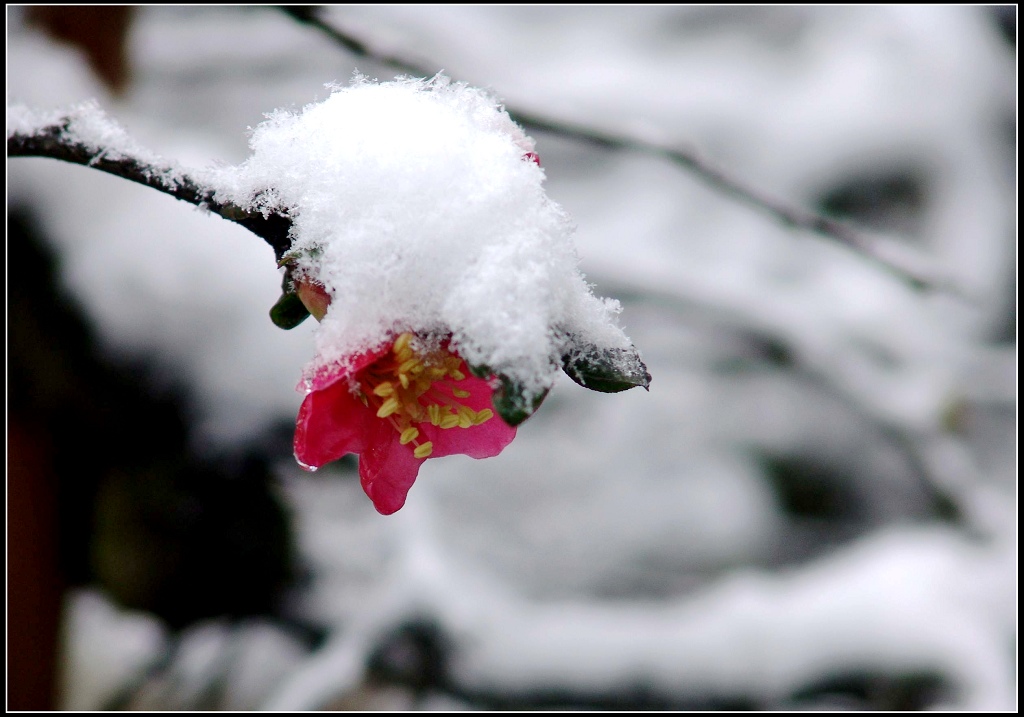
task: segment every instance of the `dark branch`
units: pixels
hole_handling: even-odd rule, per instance
[[[847,224],[789,203],[752,187],[712,164],[696,151],[663,145],[632,137],[610,134],[505,106],[511,118],[526,129],[547,133],[607,149],[640,152],[665,158],[693,173],[737,200],[768,213],[784,225],[816,234],[846,245],[917,289],[936,288],[945,282],[928,267],[920,266],[909,256],[898,261],[880,251],[877,239],[866,235]],[[321,15],[322,8],[313,6],[281,6],[281,10],[296,20],[315,28],[354,55],[378,62],[415,76],[432,77],[437,71],[390,53],[375,49],[361,39],[324,21]]]
[[[175,170],[169,165],[159,166],[121,153],[110,157],[67,135],[68,122],[43,127],[31,135],[15,133],[7,138],[7,157],[45,157],[94,168],[157,190],[181,200],[206,209],[255,233],[269,243],[279,261],[290,245],[289,232],[291,223],[287,216],[272,214],[266,217],[259,213],[249,212],[234,204],[220,202],[214,199],[214,190]]]
[[[626,150],[662,156],[697,174],[714,186],[736,198],[769,212],[784,224],[830,237],[861,251],[867,251],[865,241],[853,228],[843,223],[768,196],[736,179],[720,168],[713,165],[695,151],[664,146],[634,138],[617,136],[522,112],[509,110],[510,114],[523,126],[608,149]]]
[[[389,66],[403,72],[419,76],[432,76],[436,73],[401,57],[372,49],[361,40],[335,28],[323,21],[320,15],[322,8],[317,6],[279,6],[279,9],[297,21],[313,27],[357,57],[364,57]]]

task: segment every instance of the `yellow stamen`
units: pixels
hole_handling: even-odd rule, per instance
[[[475,411],[465,406],[460,406],[458,409],[457,414],[459,421],[459,426],[462,428],[467,428],[473,425],[473,420],[475,419],[476,415]]]
[[[388,422],[396,432],[401,445],[411,445],[416,459],[425,459],[433,454],[433,442],[420,442],[424,437],[422,428],[417,425],[429,423],[444,430],[456,428],[471,428],[488,420],[494,415],[490,409],[476,411],[460,402],[473,396],[472,391],[455,387],[454,383],[466,379],[463,360],[445,348],[423,349],[413,333],[405,332],[395,339],[391,353],[381,358],[360,375],[360,389],[358,396],[363,403],[376,411],[376,416]]]
[[[411,354],[410,343],[413,335],[409,332],[405,332],[397,338],[394,344],[394,351],[397,353],[409,350]]]
[[[376,414],[380,418],[385,418],[400,410],[402,404],[396,396],[391,396],[381,405]]]
[[[392,396],[395,391],[394,385],[389,382],[384,382],[374,388],[373,393],[380,397]]]

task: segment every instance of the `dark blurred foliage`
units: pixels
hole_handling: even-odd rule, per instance
[[[70,44],[84,54],[92,70],[113,94],[121,94],[126,90],[131,78],[127,49],[127,39],[130,25],[136,9],[130,6],[32,6],[26,9],[26,22],[41,29],[54,39]]]
[[[996,23],[1004,39],[1011,45],[1015,47],[1016,43],[1017,15],[1017,4],[1007,4],[1005,5],[997,5],[991,7],[991,16]]]
[[[1012,48],[1016,49],[1017,19],[1018,5],[1012,4],[995,6],[991,8],[993,17],[997,24],[1002,36]],[[1012,302],[1009,308],[1009,312],[998,339],[1006,343],[1016,343],[1017,327],[1016,302]],[[1017,159],[1017,119],[1015,114],[1005,121],[1005,132],[1012,162],[1012,170],[1016,173]],[[1016,295],[1016,271],[1008,279],[1010,294]]]
[[[897,674],[857,670],[824,672],[821,677],[781,699],[769,695],[720,692],[710,689],[705,694],[693,693],[684,698],[668,696],[663,691],[639,678],[632,684],[607,685],[605,689],[569,688],[538,688],[531,690],[510,690],[506,687],[479,685],[468,689],[453,680],[447,668],[450,638],[439,624],[427,617],[419,617],[397,626],[382,638],[368,660],[367,684],[361,691],[328,705],[326,709],[345,710],[366,707],[365,692],[397,685],[406,688],[413,704],[423,704],[431,695],[446,694],[482,710],[516,710],[689,711],[717,711],[862,710],[905,711],[926,709],[949,697],[953,688],[941,675],[931,672]]]
[[[832,674],[817,681],[798,691],[792,699],[801,710],[817,709],[828,710],[861,711],[873,710],[884,711],[915,711],[928,709],[948,698],[950,693],[950,686],[944,678],[932,672],[923,672],[898,675],[891,675],[862,671],[855,671],[845,674]]]
[[[183,390],[154,389],[153,372],[140,365],[115,365],[102,357],[81,314],[59,288],[57,266],[28,215],[15,209],[8,214],[8,358],[9,492],[27,496],[19,504],[28,508],[7,514],[12,535],[33,545],[54,542],[53,550],[9,565],[8,583],[16,587],[42,572],[57,586],[96,582],[124,606],[151,611],[175,631],[203,618],[278,614],[295,572],[295,553],[288,515],[276,493],[267,455],[277,444],[229,458],[202,457],[190,449],[190,419]],[[24,620],[44,620],[39,615],[25,614]],[[53,600],[37,610],[54,610]],[[37,564],[52,558],[54,565]]]
[[[869,229],[906,236],[916,236],[921,229],[917,224],[931,196],[927,170],[922,167],[895,165],[883,170],[876,169],[873,173],[851,178],[844,183],[827,191],[818,203],[818,208],[827,215],[854,222]]]
[[[59,631],[61,602],[64,582],[58,569],[57,520],[54,509],[56,488],[49,457],[49,443],[39,428],[8,414],[7,529],[7,591],[8,709],[19,710],[53,709],[56,701],[56,648]]]

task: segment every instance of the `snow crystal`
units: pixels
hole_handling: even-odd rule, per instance
[[[544,171],[526,156],[535,145],[486,92],[437,76],[429,80],[405,78],[379,83],[357,76],[348,87],[330,86],[330,97],[299,112],[277,111],[253,131],[250,144],[254,154],[240,167],[222,170],[215,182],[222,188],[217,197],[256,211],[286,213],[292,220],[293,276],[324,284],[333,302],[317,333],[317,355],[306,375],[382,344],[398,332],[411,330],[422,335],[451,336],[453,346],[472,365],[485,365],[536,392],[552,385],[570,337],[606,348],[628,348],[631,344],[616,323],[619,303],[595,298],[579,270],[570,217],[543,191]]]
[[[87,150],[96,154],[93,162],[101,158],[114,161],[125,160],[134,162],[147,174],[158,177],[168,187],[175,187],[182,180],[182,170],[176,163],[169,161],[147,149],[134,140],[122,126],[103,112],[96,100],[88,100],[66,108],[40,110],[17,104],[8,105],[6,118],[8,139],[17,134],[28,137],[42,135],[59,127],[61,135],[66,142],[79,145]]]
[[[58,111],[44,111],[32,108],[19,104],[7,105],[6,119],[8,139],[14,134],[33,135],[47,127],[61,120],[63,114]]]

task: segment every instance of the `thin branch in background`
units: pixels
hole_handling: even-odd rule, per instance
[[[29,133],[15,132],[9,135],[7,141],[7,157],[46,157],[93,168],[154,189],[186,202],[208,210],[253,232],[269,243],[279,261],[290,245],[289,232],[292,223],[288,217],[278,214],[264,215],[247,211],[233,204],[214,200],[215,189],[207,186],[167,164],[162,165],[138,156],[127,155],[123,149],[109,155],[86,142],[75,139],[68,131],[73,117],[67,117]]]
[[[947,278],[938,275],[935,267],[927,266],[923,258],[905,250],[900,251],[894,241],[866,234],[842,222],[792,204],[752,187],[711,162],[695,150],[669,146],[635,137],[612,134],[505,106],[510,116],[525,128],[608,149],[638,152],[665,158],[691,172],[735,199],[769,214],[784,225],[816,234],[847,246],[916,289],[936,289],[955,290]],[[313,27],[357,57],[363,57],[415,76],[431,77],[438,72],[400,56],[373,47],[363,40],[325,21],[322,17],[322,8],[315,6],[279,6],[280,10],[299,22]]]

